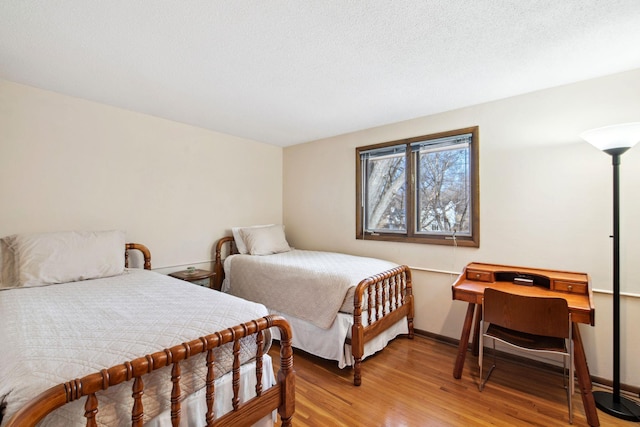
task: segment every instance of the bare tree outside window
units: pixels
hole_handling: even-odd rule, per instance
[[[406,177],[405,172],[405,157],[404,153],[371,159],[367,163],[367,195],[366,210],[367,214],[366,223],[369,230],[383,230],[406,231],[405,200]]]
[[[462,142],[443,149],[436,145],[435,149],[424,148],[418,151],[417,173],[418,177],[417,184],[418,217],[417,232],[452,233],[470,234],[469,209],[470,196],[469,185],[469,144],[465,142],[466,138],[460,138]]]
[[[429,135],[365,147],[356,148],[357,176],[356,238],[442,244],[459,244],[463,246],[479,246],[478,135],[478,127]]]

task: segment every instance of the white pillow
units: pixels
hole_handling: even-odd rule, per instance
[[[285,237],[284,230],[284,226],[280,225],[273,225],[267,227],[247,228],[240,230],[245,245],[249,254],[254,255],[266,255],[290,251],[291,249]]]
[[[249,252],[243,239],[242,230],[247,229],[259,228],[270,227],[274,225],[273,223],[268,225],[259,225],[248,227],[232,227],[232,232],[238,253],[243,254],[248,254]]]
[[[17,286],[30,287],[105,277],[123,274],[124,268],[125,234],[121,231],[100,231],[96,232],[63,232],[28,234],[15,235],[10,248],[14,253],[14,260],[17,273]]]

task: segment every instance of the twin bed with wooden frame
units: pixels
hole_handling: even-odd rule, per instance
[[[199,425],[218,426],[241,425],[273,425],[276,409],[285,427],[291,425],[294,408],[295,378],[289,325],[282,317],[269,315],[264,306],[207,289],[151,271],[149,250],[143,245],[128,243],[126,249],[139,249],[144,255],[144,269],[129,269],[122,252],[124,235],[106,235],[113,253],[114,242],[119,245],[123,271],[115,275],[107,271],[101,257],[98,277],[59,282],[59,237],[46,233],[44,245],[34,245],[30,234],[22,242],[14,236],[3,237],[2,278],[0,285],[0,339],[3,349],[0,361],[0,426],[7,427],[42,425],[50,426],[97,425]],[[275,378],[268,353],[271,329],[280,335],[280,370]],[[86,233],[80,233],[81,244],[76,251],[82,265],[92,248],[87,246]],[[12,279],[6,273],[10,266],[23,267]],[[35,274],[28,264],[33,262],[46,265]],[[7,248],[17,251],[14,259],[6,258]]]
[[[410,269],[406,266],[368,258],[332,253],[289,249],[286,243],[282,243],[282,252],[264,256],[254,256],[250,254],[239,254],[236,239],[230,236],[218,239],[215,249],[215,288],[244,298],[263,303],[270,311],[286,318],[293,331],[293,346],[320,357],[338,362],[340,368],[352,365],[354,369],[354,385],[361,385],[362,360],[385,347],[390,340],[399,335],[406,335],[413,339],[413,301]],[[319,323],[312,317],[307,316],[315,306],[323,303],[326,298],[339,298],[339,310]],[[346,281],[347,285],[331,288],[334,280]],[[309,291],[312,296],[306,296],[304,288],[313,288],[319,286],[324,289]],[[245,282],[254,282],[253,287],[239,288]]]

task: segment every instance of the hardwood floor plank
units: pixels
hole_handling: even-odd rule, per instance
[[[568,409],[562,377],[557,371],[498,358],[497,366],[483,392],[478,392],[478,373],[477,360],[469,352],[461,380],[454,379],[452,374],[457,348],[449,344],[416,335],[414,340],[399,338],[391,342],[385,350],[365,360],[363,364],[363,382],[359,388],[352,385],[352,369],[338,370],[336,362],[324,360],[296,350],[294,357],[294,367],[296,371],[296,410],[293,422],[296,427],[365,426],[411,427],[416,426],[568,426]],[[577,392],[572,398],[574,409],[574,426],[587,426],[581,395]],[[629,422],[619,420],[598,410],[601,426],[628,426]],[[276,342],[268,353],[274,358],[274,367],[279,363],[279,348]],[[486,359],[486,370],[491,360]]]

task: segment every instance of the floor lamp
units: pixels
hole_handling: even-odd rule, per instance
[[[609,414],[621,419],[632,421],[640,421],[640,408],[637,403],[624,397],[620,396],[620,258],[619,221],[620,217],[619,206],[620,202],[619,193],[619,176],[620,156],[640,141],[640,123],[628,123],[598,128],[584,132],[581,137],[591,144],[612,156],[613,174],[613,236],[613,296],[613,389],[612,393],[600,391],[593,392],[597,407]]]

